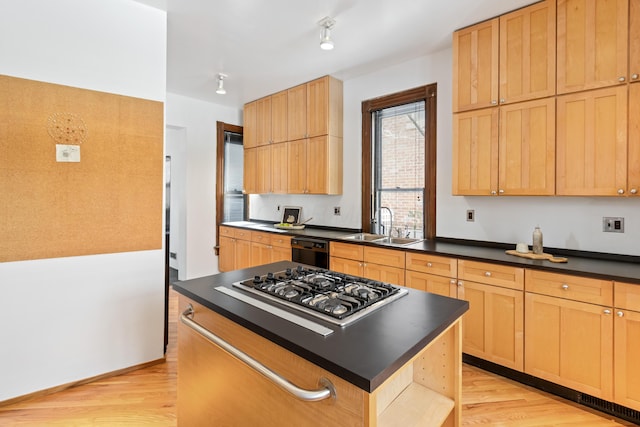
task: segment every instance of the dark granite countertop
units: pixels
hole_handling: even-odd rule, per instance
[[[473,242],[458,241],[454,239],[436,239],[423,241],[410,245],[380,245],[360,241],[344,240],[349,243],[365,245],[370,245],[416,252],[421,252],[477,261],[483,261],[543,270],[560,273],[573,274],[608,280],[622,281],[640,285],[640,257],[623,255],[601,254],[544,247],[545,252],[569,258],[567,263],[552,263],[546,260],[531,260],[507,254],[505,249],[514,249],[516,245],[495,244],[491,242],[480,244]],[[340,241],[342,237],[360,231],[349,229],[325,229],[318,227],[307,227],[302,230],[290,230],[282,231],[274,228],[272,223],[258,221],[227,223],[225,225],[261,231],[278,232],[293,236],[308,236]]]
[[[175,290],[227,318],[368,392],[375,390],[380,384],[401,367],[464,313],[468,310],[468,302],[440,296],[408,288],[408,294],[378,309],[346,327],[342,327],[296,312],[296,314],[332,329],[333,333],[325,337],[281,318],[237,300],[214,289],[218,286],[230,287],[233,282],[274,271],[280,271],[299,264],[284,261],[271,264],[173,283]]]

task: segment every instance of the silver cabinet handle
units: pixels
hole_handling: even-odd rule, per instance
[[[631,80],[636,80],[640,77],[639,76],[637,73],[633,73],[635,74],[632,74],[631,78],[633,79]]]
[[[623,317],[624,315],[625,314],[621,311],[617,311],[617,313],[616,313],[618,317]]]
[[[456,280],[455,279],[451,279],[450,282],[450,284],[454,285],[456,284]]]
[[[461,287],[462,285],[463,287],[463,281],[459,281],[458,280],[457,285]]]
[[[432,263],[431,262],[427,262],[426,266],[428,267],[432,267]]]
[[[636,188],[632,188],[630,191],[631,194],[637,194],[638,190]]]
[[[499,194],[504,194],[505,190],[504,192],[504,189],[499,189]]]
[[[214,334],[190,318],[194,316],[194,310],[191,303],[180,316],[181,322],[244,363],[256,371],[261,374],[285,391],[297,398],[304,401],[318,401],[326,399],[330,397],[336,398],[336,390],[332,383],[326,378],[321,378],[319,382],[324,387],[318,390],[307,390],[298,387],[251,357]]]
[[[567,290],[569,289],[569,285],[565,284],[562,284],[561,288],[566,291]]]
[[[491,272],[487,271],[483,274],[487,277],[491,277]]]
[[[495,100],[491,100],[491,105],[497,105],[497,101]]]
[[[626,81],[626,78],[623,76],[622,76],[618,78],[618,81],[621,82],[621,83]]]
[[[610,309],[604,309],[603,312],[606,315],[610,315],[612,313]]]
[[[624,194],[624,189],[619,189],[618,188],[617,193],[621,195]]]
[[[493,190],[489,193],[492,195],[496,195],[498,193],[494,190]]]
[[[501,105],[502,104],[506,102],[505,98],[501,98],[500,101]]]

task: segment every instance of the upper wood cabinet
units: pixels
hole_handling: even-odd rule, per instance
[[[245,149],[249,148],[253,148],[257,146],[257,100],[249,103],[245,104],[244,108],[243,119],[244,124],[243,129],[243,145]]]
[[[552,195],[555,191],[555,99],[553,97],[454,114],[453,145],[453,195]]]
[[[629,0],[596,1],[592,0],[557,0],[557,92],[560,94],[625,83],[629,80],[627,74],[628,42],[628,24]]]
[[[628,118],[629,122],[628,147],[627,156],[628,154],[627,170],[628,174],[627,181],[627,187],[628,191],[624,194],[631,196],[640,196],[640,84],[631,84],[629,87],[629,111]]]
[[[343,120],[343,95],[342,82],[330,76],[326,76],[295,87],[288,90],[288,141],[325,135],[342,136]]]
[[[547,0],[509,13],[500,17],[500,31],[499,42],[500,46],[499,65],[499,103],[504,104],[551,96],[555,94],[556,82],[556,0]]]
[[[556,0],[546,0],[501,16],[455,32],[453,38],[453,111],[457,112],[555,95],[556,76]]]
[[[455,112],[497,105],[498,97],[498,60],[499,20],[497,18],[454,32],[453,37],[453,111]]]
[[[245,193],[298,193],[321,194],[341,194],[343,170],[342,158],[343,100],[342,82],[330,76],[326,76],[307,83],[285,90],[246,104],[244,109],[245,123],[245,169],[251,168],[256,171],[245,171],[245,177],[251,181],[245,185]],[[246,151],[254,147],[263,148],[255,153]]]
[[[244,148],[243,155],[243,193],[250,194],[257,193],[257,167],[258,163],[257,156],[257,148]]]
[[[630,0],[629,9],[629,74],[630,82],[640,82],[640,0]]]
[[[619,86],[565,95],[557,97],[557,182],[556,195],[586,195],[611,196],[627,194],[627,85]]]

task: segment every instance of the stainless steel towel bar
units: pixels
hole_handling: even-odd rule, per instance
[[[318,401],[326,399],[330,397],[336,398],[335,386],[326,378],[321,378],[319,382],[324,388],[316,390],[308,390],[300,388],[232,345],[205,328],[192,319],[195,313],[192,305],[190,304],[180,316],[180,321],[207,339],[267,378],[282,389],[299,399],[305,401]]]

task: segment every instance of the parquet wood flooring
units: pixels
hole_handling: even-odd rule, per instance
[[[176,401],[177,353],[176,349],[177,313],[177,294],[170,290],[170,314],[169,341],[166,362],[109,378],[78,386],[46,396],[42,396],[10,405],[0,405],[0,426],[137,426],[176,426]],[[512,381],[469,365],[463,365],[462,426],[496,426],[513,427],[568,426],[576,427],[627,426],[634,425]]]

